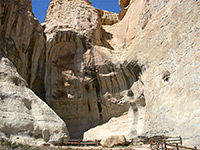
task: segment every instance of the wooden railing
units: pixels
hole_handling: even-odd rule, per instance
[[[89,141],[84,141],[80,139],[71,139],[63,141],[63,144],[61,145],[66,146],[70,146],[68,145],[73,146],[96,146],[100,145],[100,141],[99,140]]]
[[[149,138],[144,136],[145,137],[140,137],[136,138],[126,139],[126,145],[133,145],[139,143],[148,144],[149,142]]]
[[[149,144],[150,144],[150,148],[151,150],[153,149],[160,150],[158,149],[167,150],[177,150],[182,149],[193,150],[197,150],[197,148],[195,145],[194,148],[183,146],[182,145],[182,140],[181,136],[177,137],[158,136],[151,137],[147,137],[143,136],[145,137],[141,137],[129,139],[126,140],[126,144],[124,145],[128,145],[132,144],[133,145],[138,143]],[[100,144],[100,140],[96,140],[92,141],[93,140],[88,141],[84,141],[80,139],[69,139],[67,140],[63,140],[62,144],[59,146],[99,146]]]
[[[150,145],[150,149],[157,149],[157,150],[161,149],[168,150],[172,150],[177,149],[175,150],[184,149],[193,150],[197,150],[197,148],[195,145],[194,148],[183,146],[182,145],[182,140],[181,136],[177,137],[171,137],[161,136],[159,137],[151,137],[149,140]]]

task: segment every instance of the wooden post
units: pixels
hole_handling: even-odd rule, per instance
[[[164,150],[167,150],[166,141],[165,139],[164,142]]]
[[[98,142],[95,138],[95,145],[98,146]]]
[[[182,138],[183,137],[179,136],[180,140],[180,144],[182,145]]]
[[[157,142],[156,144],[157,150],[159,150],[159,143]]]
[[[176,144],[176,150],[179,150],[178,144]]]
[[[133,138],[131,138],[131,143],[133,146]]]
[[[80,139],[78,139],[78,146],[80,146]]]
[[[150,149],[152,149],[152,141],[151,137],[149,141],[150,143]]]
[[[197,148],[198,147],[194,146],[194,150],[197,150]]]

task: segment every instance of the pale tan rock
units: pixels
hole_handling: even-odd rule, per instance
[[[131,42],[134,38],[135,38],[136,34],[140,28],[141,15],[143,11],[144,4],[143,0],[135,0],[129,7],[124,10],[122,8],[121,13],[120,15],[119,13],[120,20],[121,20],[117,25],[116,29],[114,33],[116,37],[120,40],[120,43],[123,43],[123,48],[125,49]]]
[[[124,125],[128,120],[120,115],[129,110],[130,121],[127,125],[128,130],[125,135],[128,138],[144,135],[150,136],[160,134],[177,136],[181,135],[184,139],[183,144],[192,146],[199,145],[199,104],[199,70],[200,66],[199,59],[199,28],[200,24],[199,11],[199,1],[165,0],[132,0],[127,3],[123,1],[122,9],[127,10],[119,15],[122,20],[118,23],[111,25],[106,25],[102,26],[102,17],[100,11],[91,6],[87,1],[64,1],[52,0],[47,14],[46,23],[41,27],[37,20],[33,22],[33,16],[30,10],[30,1],[17,3],[23,6],[25,25],[27,29],[27,22],[31,22],[30,29],[32,32],[24,29],[15,29],[14,19],[12,19],[13,14],[19,14],[19,11],[10,12],[11,19],[6,22],[6,9],[1,4],[0,15],[3,22],[0,26],[1,35],[0,56],[9,57],[17,67],[20,73],[28,81],[29,85],[37,78],[37,69],[42,70],[45,60],[46,64],[45,73],[45,81],[46,101],[66,123],[72,138],[82,138],[84,131],[101,124],[103,125],[92,129],[85,133],[86,137],[102,138],[97,133],[102,130],[108,135],[110,134],[109,127],[115,129],[112,134],[117,133],[117,127],[120,123]],[[46,125],[41,127],[29,125],[20,124],[28,131],[34,131],[34,136],[23,137],[23,141],[35,141],[36,134],[42,137],[42,130],[46,128]],[[15,85],[24,87],[25,83],[22,78],[12,78],[8,80],[14,85],[14,89],[6,92],[16,91]],[[38,51],[45,43],[42,30],[44,29],[47,36],[46,61],[42,55],[43,51]],[[29,45],[29,37],[32,37],[34,47],[38,44],[37,48],[30,49],[24,48],[27,53],[22,53],[23,48],[14,48],[14,45],[21,47]],[[17,31],[31,33],[35,33],[35,29],[37,31],[35,36],[24,36],[28,41],[22,42]],[[28,110],[33,109],[32,100],[26,98],[21,101]],[[59,138],[52,138],[51,143],[59,143],[67,132],[63,132],[55,135]],[[28,65],[20,66],[18,55],[23,61],[32,60],[33,68]],[[14,10],[18,10],[11,1],[6,1],[6,6]],[[43,86],[39,81],[42,81],[44,72],[42,72],[38,82],[31,88]],[[10,139],[18,139],[18,134],[11,134]],[[34,107],[37,108],[34,112],[41,112],[42,108]],[[0,136],[6,136],[7,132],[0,132]],[[28,11],[29,21],[26,21]],[[8,98],[14,99],[10,94]],[[111,117],[119,117],[116,120]],[[117,123],[111,123],[114,119]],[[51,140],[51,133],[49,129],[50,138]],[[110,119],[112,119],[106,124],[104,124]],[[27,132],[22,134],[27,136]],[[34,55],[30,54],[33,50]],[[124,130],[123,127],[118,131]],[[14,39],[13,43],[10,39]],[[18,28],[22,25],[17,25]],[[29,55],[31,59],[27,58]],[[6,123],[6,130],[8,126]]]
[[[110,118],[120,116],[129,109],[129,105],[124,96],[123,95],[133,82],[136,82],[137,78],[131,70],[131,68],[138,68],[138,66],[135,62],[119,64],[110,62],[112,48],[106,40],[107,36],[103,35],[101,23],[101,16],[99,11],[93,7],[89,5],[77,3],[70,1],[66,1],[61,4],[63,5],[57,4],[52,7],[50,5],[47,16],[45,32],[47,36],[46,74],[45,79],[46,97],[48,105],[66,122],[71,138],[82,138],[84,131],[103,123],[107,122]],[[76,18],[75,22],[72,21]]]
[[[145,68],[141,76],[141,80],[144,85],[139,87],[144,91],[144,97],[146,101],[145,111],[137,114],[138,118],[133,129],[134,133],[138,135],[159,135],[163,134],[168,135],[175,136],[179,135],[183,137],[183,144],[190,146],[199,145],[199,121],[198,117],[200,114],[198,106],[200,104],[198,99],[200,98],[198,82],[200,82],[198,75],[200,66],[199,57],[199,38],[200,32],[198,27],[200,26],[199,17],[200,6],[198,1],[178,1],[180,0],[174,1],[170,0],[166,1],[162,0],[158,2],[152,0],[147,3],[144,3],[143,8],[140,14],[143,16],[138,22],[139,23],[138,30],[135,34],[135,38],[131,40],[130,45],[127,49],[124,60],[132,61],[137,59],[139,64],[143,64]],[[133,93],[138,88],[138,84],[133,84],[132,89]],[[133,3],[129,9],[125,17],[128,16],[131,11],[131,7],[136,8]],[[163,78],[168,71],[168,79]],[[140,118],[142,117],[143,122],[141,125]],[[139,113],[140,108],[136,107]]]
[[[27,82],[34,92],[42,98],[44,99],[45,94],[44,88],[45,54],[45,38],[42,27],[39,22],[34,16],[32,12],[31,0],[24,1],[26,0],[18,0],[14,2],[12,0],[8,0],[6,1],[0,1],[0,15],[1,19],[0,30],[0,41],[1,49],[15,65],[17,69],[20,74]]]
[[[120,145],[124,145],[126,141],[125,136],[121,135],[116,135],[112,136],[109,136],[101,140],[100,145],[101,143],[102,147],[109,147],[110,148],[114,146]]]
[[[102,17],[102,25],[112,25],[118,22],[119,20],[118,14],[116,13],[111,12],[109,11],[103,10],[99,10]]]
[[[135,0],[119,0],[119,4],[122,9],[120,10],[118,18],[120,19],[118,20],[122,20],[124,17],[128,9]]]
[[[47,40],[52,39],[55,32],[60,31],[64,31],[73,30],[73,32],[77,32],[81,35],[84,36],[88,43],[96,44],[100,45],[101,43],[101,39],[100,41],[101,35],[101,18],[98,10],[93,7],[93,6],[89,5],[83,0],[84,3],[82,3],[81,4],[82,0],[78,0],[81,1],[81,2],[66,0],[62,1],[62,3],[55,1],[57,0],[52,0],[50,4],[49,8],[47,12],[46,23],[46,27],[45,32],[47,36]]]
[[[59,118],[55,112],[51,109],[28,88],[25,80],[18,74],[16,69],[9,59],[1,56],[0,61],[0,136],[8,139],[12,141],[12,142],[16,142],[31,145],[40,145],[44,142],[58,141],[63,138],[69,138],[68,131],[64,122]]]
[[[119,23],[112,26],[104,26],[104,29],[112,35],[112,39],[109,41],[114,49],[112,53],[115,61],[120,58],[122,62],[128,60],[128,61],[138,60],[139,67],[143,65],[142,74],[137,81],[132,84],[130,89],[126,93],[127,95],[126,100],[130,101],[131,106],[129,112],[133,117],[132,124],[129,125],[129,134],[125,136],[130,138],[140,135],[145,135],[149,136],[166,134],[164,135],[174,136],[181,135],[183,138],[183,144],[190,146],[198,145],[199,137],[199,121],[198,117],[200,113],[198,108],[199,104],[199,88],[198,84],[199,80],[198,76],[200,67],[199,58],[199,36],[200,32],[198,27],[200,26],[199,17],[199,1],[171,1],[173,0],[166,1],[162,0],[158,1],[139,1],[135,0],[129,5],[128,10],[124,18]],[[102,138],[99,133],[100,131],[108,135],[112,133],[106,132],[111,128],[117,128],[117,125],[107,123],[87,131],[84,136],[88,138]],[[105,97],[110,97],[110,95],[106,93]],[[129,92],[131,90],[133,94]]]
[[[97,127],[92,128],[84,133],[84,135],[83,139],[87,141],[88,140],[101,140],[109,136],[119,135],[123,135],[127,138],[128,138],[131,128],[133,121],[133,115],[130,114],[132,113],[126,113],[118,117],[114,117],[109,120],[109,121],[102,125],[98,125]]]
[[[49,141],[49,136],[50,138],[49,131],[47,128],[44,128],[42,131],[42,136],[44,141],[47,142]]]
[[[124,17],[128,9],[129,8],[124,8],[120,10],[118,18],[120,19],[118,20],[122,20]]]
[[[44,91],[45,53],[45,42],[46,44],[45,36],[43,31],[44,29],[39,22],[34,16],[31,9],[31,0],[21,0],[13,2],[12,0],[0,1],[0,14],[1,18],[0,31],[0,93],[0,136],[8,139],[12,141],[31,145],[39,145],[44,142],[58,141],[59,143],[62,138],[69,138],[69,134],[66,125],[48,105],[43,102],[38,96],[39,96],[44,98],[45,89]],[[38,95],[37,97],[28,87],[30,87]]]
[[[70,2],[70,1],[75,3],[82,4],[86,4],[91,5],[92,3],[88,0],[50,0],[51,4],[50,4],[52,8],[54,6],[52,5],[62,4],[66,1]]]

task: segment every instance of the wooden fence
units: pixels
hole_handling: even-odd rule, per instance
[[[99,140],[89,141],[84,141],[80,139],[71,139],[63,141],[63,146],[99,146],[100,145],[100,141]]]
[[[183,146],[182,145],[182,140],[181,136],[177,137],[158,136],[151,137],[139,136],[141,137],[129,139],[126,140],[126,144],[124,145],[128,145],[132,144],[133,145],[139,143],[146,144],[150,144],[150,148],[151,150],[153,149],[160,150],[158,149],[167,150],[177,150],[182,149],[193,150],[197,150],[197,148],[195,145],[194,148]],[[69,140],[64,140],[60,146],[99,146],[100,144],[100,140],[88,141],[84,141],[80,139],[67,139]]]
[[[161,137],[151,137],[149,140],[150,145],[150,149],[157,149],[157,150],[161,149],[168,150],[172,150],[176,149],[177,150],[182,149],[193,150],[197,150],[197,148],[195,145],[194,148],[183,146],[182,145],[182,140],[181,136],[177,137],[171,137],[161,136],[163,137],[159,136]]]

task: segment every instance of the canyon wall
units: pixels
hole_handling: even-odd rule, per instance
[[[199,122],[200,111],[199,110],[200,98],[199,87],[200,60],[199,56],[200,44],[200,32],[199,28],[200,24],[199,20],[200,14],[200,5],[199,1],[191,0],[187,1],[177,0],[160,0],[156,1],[152,0],[135,0],[126,5],[127,12],[120,22],[112,27],[104,26],[105,30],[111,33],[113,37],[110,43],[116,43],[116,41],[120,44],[116,50],[120,54],[118,58],[121,62],[128,61],[126,62],[136,61],[141,67],[141,74],[138,81],[131,84],[130,90],[134,93],[132,99],[127,99],[130,103],[129,116],[132,116],[132,123],[129,122],[129,133],[125,132],[120,133],[116,132],[111,134],[123,134],[128,138],[139,136],[151,136],[158,135],[181,136],[183,137],[183,144],[192,146],[196,145],[200,145]],[[101,139],[103,135],[100,138],[98,133],[95,137],[95,133],[102,129],[106,135],[110,134],[107,129],[111,127],[113,131],[119,127],[108,124],[92,129],[85,133],[84,138],[89,140],[91,137]],[[119,117],[119,121],[122,124],[126,123],[129,119],[122,121]]]
[[[141,25],[134,39],[132,40],[127,52],[125,59],[131,61],[137,59],[140,63],[145,64],[145,70],[142,74],[141,79],[144,84],[143,89],[146,102],[143,130],[140,130],[141,126],[139,122],[137,126],[138,134],[153,135],[163,134],[168,135],[181,135],[183,138],[183,145],[200,145],[199,140],[200,134],[199,119],[200,113],[199,109],[200,99],[199,87],[200,80],[199,76],[200,70],[200,38],[199,40],[200,32],[199,28],[200,26],[200,6],[199,1],[195,1],[191,0],[187,1],[183,1],[161,0],[157,2],[151,0],[144,3],[141,15]]]
[[[17,69],[20,74],[28,83],[31,89],[39,96],[44,99],[45,94],[44,85],[45,49],[45,38],[42,27],[39,22],[34,16],[32,12],[32,8],[31,1],[17,1],[13,2],[13,0],[2,0],[0,3],[0,16],[1,20],[0,31],[0,39],[1,45],[0,43],[1,48],[9,59],[14,63]]]
[[[132,83],[137,81],[140,72],[140,68],[135,60],[128,63],[125,62],[121,64],[116,62],[114,63],[110,61],[112,54],[112,47],[107,41],[108,35],[102,28],[103,16],[102,12],[106,12],[97,9],[87,3],[82,3],[75,1],[63,1],[60,3],[56,3],[52,0],[47,13],[45,34],[47,35],[46,72],[45,78],[46,100],[47,102],[66,123],[70,133],[70,137],[75,138],[81,138],[86,130],[103,123],[107,121],[114,116],[119,116],[129,109],[129,105],[126,99],[126,93],[132,84]],[[111,16],[110,22],[114,23]]]
[[[101,139],[108,135],[123,134],[127,139],[143,135],[148,136],[160,135],[183,136],[183,145],[200,145],[199,119],[200,113],[198,107],[200,103],[199,86],[200,61],[199,56],[200,44],[199,46],[200,6],[199,1],[193,0],[118,0],[122,9],[117,20],[117,14],[94,8],[88,0],[51,0],[47,13],[46,21],[42,27],[31,11],[31,1],[22,1],[2,0],[0,4],[0,16],[1,20],[0,29],[0,56],[1,60],[0,75],[0,109],[2,116],[0,135],[15,140],[28,141],[32,138],[35,143],[43,141],[58,141],[64,138],[79,138],[90,139]],[[52,108],[54,112],[28,88],[29,87]],[[13,114],[17,115],[17,121],[12,121]],[[29,139],[24,138],[27,134]],[[104,130],[103,134],[98,133]]]
[[[56,113],[43,102],[38,96],[44,98],[45,94],[44,85],[45,59],[45,36],[42,27],[37,19],[33,16],[30,0],[2,0],[0,3],[0,139],[3,138],[16,142],[33,145],[39,145],[45,142],[57,143],[62,142],[62,138],[69,138],[69,134],[64,121],[59,118]]]

